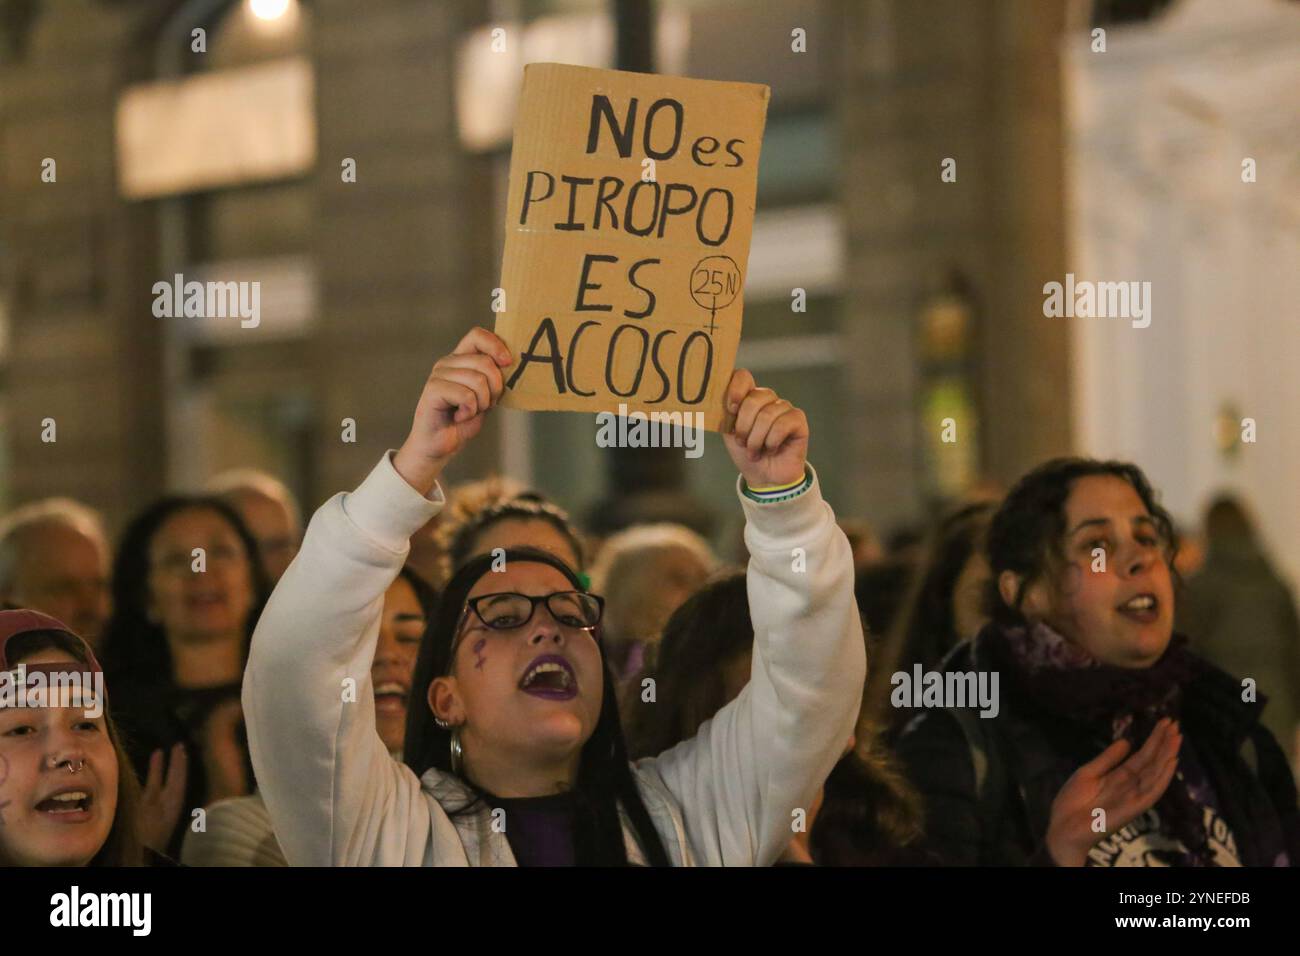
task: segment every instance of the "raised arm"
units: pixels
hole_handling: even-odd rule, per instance
[[[309,524],[300,553],[279,582],[256,627],[244,680],[243,705],[255,775],[288,862],[294,865],[400,864],[407,855],[402,836],[410,830],[405,819],[381,841],[379,819],[388,813],[423,813],[418,782],[410,771],[390,757],[376,729],[371,671],[385,592],[399,572],[408,551],[407,538],[437,511],[440,503],[428,500],[404,483],[386,456],[354,493],[336,495],[318,510]]]
[[[385,591],[398,574],[409,550],[409,537],[439,511],[443,500],[436,481],[447,461],[480,430],[484,415],[501,393],[500,368],[511,361],[502,342],[484,329],[475,329],[433,369],[419,401],[410,434],[397,454],[386,455],[356,491],[331,498],[312,518],[300,552],[275,589],[255,631],[243,688],[243,704],[255,774],[286,858],[293,865],[410,865],[428,862],[431,828],[452,829],[445,819],[433,820],[414,773],[390,757],[376,731],[371,670]],[[410,706],[427,706],[417,688]]]
[[[667,788],[683,811],[688,837],[701,863],[711,865],[766,865],[775,861],[792,837],[797,809],[805,811],[848,744],[858,714],[866,671],[865,646],[854,594],[851,549],[820,492],[815,473],[805,465],[809,426],[803,413],[768,389],[757,389],[749,372],[738,370],[732,380],[726,402],[736,421],[723,440],[742,475],[741,497],[747,520],[745,536],[750,555],[746,584],[755,634],[751,679],[740,695],[703,726],[695,737],[637,766],[650,782]]]

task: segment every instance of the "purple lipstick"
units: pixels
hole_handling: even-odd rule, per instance
[[[570,662],[562,656],[554,654],[544,654],[534,659],[530,664],[519,684],[519,688],[526,693],[549,700],[568,700],[577,696],[578,691],[576,675]]]

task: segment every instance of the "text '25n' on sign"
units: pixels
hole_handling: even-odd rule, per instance
[[[507,375],[505,405],[525,409],[616,412],[621,403],[632,411],[703,412],[705,427],[717,431],[724,417],[722,403],[741,335],[744,284],[754,215],[758,162],[769,94],[766,86],[546,64],[526,65],[512,151],[502,276],[506,307],[497,316],[496,329],[518,359]]]

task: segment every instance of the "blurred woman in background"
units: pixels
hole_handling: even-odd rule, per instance
[[[984,537],[995,507],[991,502],[977,502],[960,507],[945,517],[928,536],[920,566],[913,570],[903,603],[883,640],[879,657],[869,676],[864,718],[888,725],[893,714],[888,708],[892,674],[900,671],[911,673],[916,663],[931,671],[958,643],[973,637],[988,620],[985,609],[989,572],[984,550]]]
[[[463,527],[469,523],[481,512],[493,506],[526,494],[528,490],[523,483],[507,476],[490,475],[484,478],[461,482],[447,491],[447,507],[411,538],[411,549],[407,564],[437,589],[441,588],[451,576],[453,569],[450,554],[455,539]]]
[[[682,525],[661,523],[633,526],[606,539],[592,568],[592,588],[605,596],[607,602],[604,628],[605,648],[616,677],[620,682],[631,678],[653,659],[662,630],[673,612],[708,579],[718,563],[704,538]]]
[[[215,497],[171,496],[154,503],[127,525],[113,568],[114,611],[104,638],[104,663],[109,682],[115,687],[124,739],[137,771],[143,776],[147,765],[156,773],[164,752],[180,744],[189,756],[189,771],[179,820],[156,820],[145,842],[175,858],[193,810],[219,799],[251,793],[252,773],[243,732],[239,694],[251,633],[269,589],[253,538],[233,508]]]
[[[661,638],[657,662],[629,684],[622,709],[631,758],[656,755],[691,737],[725,705],[742,694],[751,677],[754,638],[743,571],[728,572],[692,595],[670,618]],[[913,848],[921,832],[918,800],[885,750],[875,740],[848,738],[845,753],[806,812],[780,862],[839,866],[929,862]]]

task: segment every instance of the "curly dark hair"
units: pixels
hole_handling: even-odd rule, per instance
[[[1132,486],[1150,515],[1164,544],[1165,556],[1172,573],[1177,544],[1173,519],[1160,504],[1156,493],[1142,470],[1134,463],[1073,457],[1064,457],[1051,460],[1035,468],[1022,477],[1010,491],[993,517],[986,538],[986,549],[992,574],[987,597],[988,612],[995,622],[1007,626],[1023,625],[1025,621],[1021,606],[1028,587],[1045,576],[1050,577],[1065,561],[1061,543],[1066,531],[1065,506],[1074,485],[1079,479],[1092,476],[1114,476]],[[1021,576],[1020,586],[1011,604],[1004,601],[998,588],[998,579],[1005,570]]]

